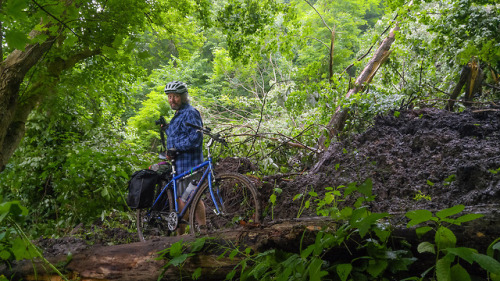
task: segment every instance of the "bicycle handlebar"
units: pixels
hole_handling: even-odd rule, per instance
[[[227,145],[227,143],[225,139],[221,137],[219,133],[215,134],[212,134],[210,128],[204,128],[187,122],[185,124],[196,129],[209,136],[216,141],[219,142],[224,145]]]

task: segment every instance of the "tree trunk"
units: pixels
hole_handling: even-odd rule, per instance
[[[66,59],[58,58],[54,58],[51,63],[47,65],[47,73],[43,75],[31,86],[27,90],[20,99],[19,89],[20,85],[29,69],[29,65],[34,66],[37,60],[41,59],[42,55],[49,50],[52,43],[46,42],[40,45],[35,45],[27,47],[25,52],[31,52],[31,55],[22,55],[23,52],[16,50],[0,65],[0,106],[0,148],[0,172],[4,170],[6,164],[17,148],[25,132],[25,125],[29,115],[34,108],[47,96],[54,92],[60,76],[63,71],[71,68],[80,61],[99,53],[99,50],[92,51],[87,49],[73,55]]]
[[[446,108],[447,110],[452,111],[455,103],[465,85],[464,104],[466,106],[470,106],[474,96],[482,94],[482,84],[484,76],[483,72],[478,61],[473,59],[463,67],[461,73],[459,81],[455,87],[448,101]]]
[[[44,255],[52,264],[63,265],[62,272],[68,272],[69,279],[89,280],[101,280],[140,281],[157,280],[162,271],[162,267],[166,264],[166,260],[157,260],[158,252],[169,247],[174,243],[182,239],[185,242],[192,242],[197,238],[191,234],[182,236],[164,237],[150,241],[110,246],[97,245],[83,250],[72,249],[72,258],[68,258],[67,252],[51,257]],[[215,239],[211,240],[207,250],[199,253],[187,260],[181,271],[176,267],[171,266],[166,271],[162,280],[180,280],[180,275],[189,280],[192,273],[198,268],[202,269],[202,280],[223,280],[227,275],[241,259],[230,259],[227,254],[223,259],[219,257],[225,248],[244,247],[250,247],[255,251],[264,251],[271,247],[279,248],[292,252],[296,251],[304,232],[313,233],[325,226],[332,226],[336,224],[327,218],[314,218],[300,219],[273,223],[265,227],[245,228],[212,234]],[[13,276],[27,280],[35,280],[34,268],[38,274],[37,280],[59,280],[56,274],[37,260],[33,265],[31,261],[25,260],[14,265],[10,268],[4,267],[0,269],[0,275]],[[45,252],[51,252],[50,248]]]
[[[18,114],[17,111],[22,109],[24,105],[19,103],[19,92],[20,86],[23,81],[26,74],[42,57],[53,45],[54,38],[50,38],[41,44],[33,44],[26,46],[25,51],[15,50],[0,64],[0,172],[3,171],[8,160],[13,155],[13,143],[19,137],[18,132],[20,127],[24,127],[24,122],[15,118],[24,114]]]
[[[232,259],[228,257],[232,249],[249,247],[257,253],[265,251],[271,248],[293,253],[299,253],[299,244],[304,249],[315,242],[316,233],[321,229],[329,229],[334,232],[339,224],[326,217],[309,217],[305,218],[270,223],[265,226],[228,231],[211,234],[214,239],[207,242],[204,250],[187,259],[180,271],[177,267],[171,266],[166,270],[161,280],[185,280],[190,280],[193,272],[200,267],[202,271],[202,280],[223,280],[228,273],[240,262],[241,258],[236,257]],[[110,246],[96,245],[83,250],[74,249],[70,258],[66,252],[51,257],[45,256],[52,264],[57,264],[60,270],[67,273],[70,280],[103,280],[140,281],[157,280],[167,261],[158,259],[158,252],[169,247],[174,243],[179,241],[190,242],[197,238],[192,235],[179,236],[158,238],[157,240]],[[484,255],[488,246],[500,234],[500,217],[493,212],[478,220],[451,228],[457,238],[457,245],[476,249]],[[421,257],[417,250],[418,243],[425,241],[433,241],[433,235],[432,231],[422,238],[418,238],[414,228],[407,228],[404,224],[396,226],[390,239],[391,243],[396,247],[403,241],[412,246],[413,255],[418,258],[418,268],[429,268],[434,261],[427,256]],[[38,272],[37,280],[60,280],[55,273],[50,272],[48,268],[38,261],[33,264],[29,261],[21,261],[11,267],[0,267],[0,273],[8,277],[13,276],[27,280],[35,280],[34,269]],[[328,261],[333,264],[337,258],[344,262],[366,255],[365,249],[357,247],[364,241],[354,234],[340,246],[331,249]],[[402,222],[401,214],[393,217],[395,221]],[[223,257],[220,255],[229,249]],[[63,246],[58,244],[54,248]],[[418,272],[414,275],[422,274]]]

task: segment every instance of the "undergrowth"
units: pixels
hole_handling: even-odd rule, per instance
[[[370,211],[367,204],[376,198],[372,193],[372,183],[370,179],[362,183],[328,189],[324,198],[316,199],[317,207],[317,214],[327,217],[338,223],[338,227],[322,229],[316,232],[314,243],[305,246],[304,238],[309,230],[304,230],[298,252],[288,252],[278,249],[272,249],[262,252],[255,252],[252,248],[226,247],[219,258],[228,258],[238,263],[227,276],[226,280],[408,280],[436,280],[440,281],[457,280],[483,280],[500,281],[500,238],[492,242],[485,254],[479,253],[476,249],[458,246],[457,238],[449,226],[458,225],[480,218],[481,214],[471,214],[459,215],[464,209],[464,205],[459,205],[433,213],[427,210],[418,210],[406,212],[407,228],[414,228],[417,235],[422,241],[416,246],[392,234],[393,226],[390,221],[391,216],[387,213],[375,213]],[[206,238],[202,238],[194,243],[194,247],[181,242],[162,252],[162,257],[168,259],[165,270],[170,266],[177,266],[181,268],[188,258],[203,250]],[[351,207],[338,208],[337,202],[345,200],[349,196],[357,196],[355,204]],[[411,248],[416,248],[419,254],[433,255],[434,260],[430,262],[421,255],[415,256]],[[189,278],[196,279],[203,277],[203,273],[199,267]],[[419,264],[425,268],[422,272],[416,272],[410,266]],[[434,237],[430,242],[423,238]],[[334,255],[334,253],[345,252],[346,254]],[[314,194],[308,194],[312,199]]]

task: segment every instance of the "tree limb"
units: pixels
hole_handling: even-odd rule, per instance
[[[323,22],[326,28],[327,27],[330,31],[330,33],[333,33],[332,29],[330,28],[322,16],[318,11],[308,0],[303,0],[310,6],[311,6],[320,17]]]

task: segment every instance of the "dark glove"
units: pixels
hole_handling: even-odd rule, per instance
[[[167,152],[167,159],[171,160],[175,160],[176,156],[177,158],[178,152],[175,148],[173,149],[168,149]]]

